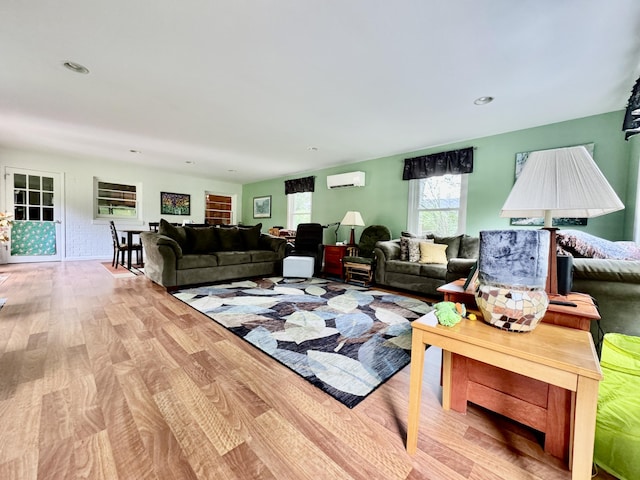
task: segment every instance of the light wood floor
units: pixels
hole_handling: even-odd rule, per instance
[[[440,350],[428,349],[418,453],[412,458],[405,451],[409,367],[405,368],[351,411],[284,367],[142,277],[114,278],[98,261],[0,265],[0,274],[9,276],[0,286],[0,296],[8,299],[0,315],[0,479],[144,479],[364,479],[368,480],[423,479],[570,479],[570,473],[560,461],[543,453],[534,432],[473,406],[466,415],[441,410],[439,379]]]

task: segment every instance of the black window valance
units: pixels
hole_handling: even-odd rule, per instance
[[[404,160],[403,180],[407,180],[432,177],[448,174],[464,174],[473,172],[473,147],[410,158]]]
[[[315,176],[310,176],[308,177],[299,178],[297,179],[285,180],[285,195],[297,193],[314,192],[315,186]]]
[[[640,133],[640,79],[639,77],[634,86],[626,108],[625,116],[622,129],[625,133],[625,140],[628,140],[632,136]]]

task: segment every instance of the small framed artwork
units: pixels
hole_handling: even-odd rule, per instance
[[[165,192],[161,192],[161,214],[176,215],[190,215],[190,194],[182,194]]]
[[[253,218],[271,218],[271,196],[264,196],[260,197],[253,197]]]

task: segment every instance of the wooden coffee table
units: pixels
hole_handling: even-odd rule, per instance
[[[451,358],[455,354],[531,378],[537,381],[571,391],[572,404],[570,457],[569,461],[573,479],[590,479],[594,443],[598,388],[602,374],[592,338],[588,331],[541,323],[532,332],[516,333],[503,331],[478,320],[474,321],[465,319],[453,327],[446,327],[438,324],[435,314],[431,312],[412,323],[412,343],[407,448],[408,454],[415,454],[417,447],[419,416],[425,349],[426,344],[443,348],[442,405],[445,410],[450,409],[452,385]]]

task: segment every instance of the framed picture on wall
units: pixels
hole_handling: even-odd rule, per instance
[[[165,192],[161,192],[161,214],[176,215],[190,215],[190,194],[182,194]]]
[[[587,225],[587,218],[554,217],[552,220],[554,227],[565,226],[583,226]],[[544,219],[535,217],[516,217],[510,219],[510,224],[516,226],[544,226]],[[525,164],[529,155],[533,152],[521,152],[516,154],[515,165],[515,179],[517,179]],[[592,157],[594,153],[594,143],[584,144],[583,145]]]
[[[253,218],[271,218],[271,196],[264,196],[260,197],[253,197]]]

